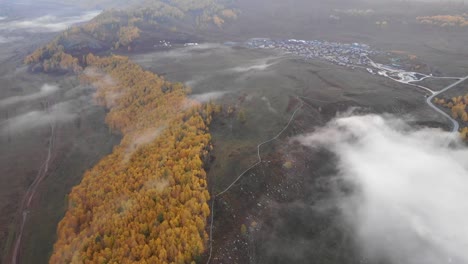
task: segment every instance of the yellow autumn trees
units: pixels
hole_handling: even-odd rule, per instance
[[[31,54],[25,58],[24,62],[31,65],[39,62],[42,71],[47,72],[59,71],[68,72],[73,72],[77,73],[81,72],[82,68],[80,65],[79,60],[71,55],[65,52],[65,48],[61,45],[59,45],[56,41],[52,41],[52,42],[45,46],[38,49]]]
[[[131,44],[134,40],[139,38],[140,36],[140,32],[141,32],[137,27],[133,26],[124,26],[126,27],[121,27],[119,33],[119,42],[118,40],[119,45],[123,46],[127,46]]]
[[[468,25],[468,14],[463,14],[461,15],[445,15],[427,16],[417,17],[417,21],[421,24],[430,25],[441,27],[467,27]]]
[[[444,107],[450,109],[453,118],[464,122],[468,122],[468,107],[467,109],[468,101],[468,94],[464,96],[453,97],[452,99],[436,98],[434,100],[435,103]],[[466,140],[467,138],[468,140],[468,127],[463,127],[461,131],[460,132],[461,137]]]
[[[468,122],[468,114],[467,110],[468,98],[468,94],[464,96],[462,96],[454,97],[448,100],[444,99],[435,98],[434,101],[435,103],[447,108],[451,109],[452,117],[455,119],[460,119],[464,121],[464,122]]]
[[[221,11],[221,14],[224,18],[229,19],[237,19],[238,15],[237,12],[231,9],[225,9]]]
[[[207,203],[209,196],[203,163],[211,148],[208,127],[213,109],[211,104],[203,106],[188,99],[186,95],[187,91],[183,85],[169,82],[131,62],[125,57],[115,56],[103,58],[88,55],[86,59],[88,67],[81,76],[83,82],[96,86],[96,101],[108,107],[109,111],[106,121],[111,129],[122,132],[122,142],[115,147],[112,153],[103,159],[84,175],[82,182],[72,190],[68,198],[68,211],[58,227],[57,238],[49,263],[190,263],[204,252],[207,239],[205,227],[210,210]],[[147,131],[159,131],[152,134]]]
[[[221,26],[225,19],[235,19],[237,12],[227,9],[216,0],[188,1],[182,0],[144,1],[145,5],[126,10],[107,10],[88,23],[68,29],[45,46],[38,49],[25,58],[25,63],[46,72],[64,71],[77,73],[84,84],[96,87],[95,101],[109,109],[106,122],[111,130],[123,134],[119,145],[83,176],[82,182],[72,190],[68,197],[68,209],[57,230],[57,239],[49,263],[190,263],[204,253],[207,236],[205,228],[210,211],[207,201],[209,197],[204,162],[211,148],[208,127],[211,121],[211,113],[218,108],[210,104],[202,105],[191,100],[186,96],[189,90],[180,83],[171,83],[131,62],[124,56],[96,57],[88,52],[98,51],[104,53],[116,48],[128,47],[146,31],[169,25],[177,19],[186,19],[188,15],[196,15],[197,27],[201,21],[212,22]]]

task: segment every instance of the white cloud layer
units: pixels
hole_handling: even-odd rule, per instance
[[[211,92],[200,94],[195,94],[189,97],[192,99],[196,101],[201,103],[205,103],[219,99],[224,96],[227,92],[221,91],[213,91],[215,92]]]
[[[47,110],[41,111],[38,110],[29,112],[12,118],[4,121],[0,123],[1,131],[3,133],[15,133],[24,131],[51,124],[57,122],[64,122],[73,120],[77,116],[76,111],[73,106],[71,101],[67,101],[65,102],[59,103],[52,106]]]
[[[0,44],[8,43],[18,41],[24,39],[21,37],[16,37],[6,36],[8,37],[2,36],[0,34]]]
[[[411,264],[468,263],[468,148],[459,140],[457,135],[436,129],[413,129],[403,121],[388,115],[340,116],[314,133],[298,137],[299,141],[307,146],[325,148],[336,154],[339,173],[337,177],[348,186],[352,187],[351,191],[338,192],[337,206],[341,209],[345,221],[355,233],[356,240],[367,259],[364,263],[400,263]]]
[[[274,65],[276,63],[267,63],[267,60],[260,60],[260,61],[254,64],[244,66],[240,66],[229,69],[231,71],[241,73],[252,71],[264,71],[268,69],[269,67]]]
[[[190,59],[202,57],[212,54],[216,53],[223,54],[230,52],[231,48],[220,44],[212,43],[205,43],[195,46],[189,46],[181,48],[173,49],[166,51],[160,51],[148,54],[133,56],[133,60],[141,64],[152,64],[159,60],[164,59],[169,59],[173,62],[178,62]]]
[[[19,30],[24,30],[32,32],[58,32],[62,31],[75,24],[84,22],[88,21],[92,19],[101,13],[101,11],[89,11],[77,16],[61,17],[50,15],[43,16],[31,19],[16,20],[3,23],[0,23],[0,30],[6,30],[10,31]]]
[[[17,103],[34,100],[45,97],[59,90],[59,87],[55,85],[45,84],[40,88],[38,92],[22,96],[15,96],[0,100],[0,107],[6,107]]]

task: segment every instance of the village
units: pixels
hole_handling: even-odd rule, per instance
[[[347,44],[349,43],[342,43],[314,40],[299,40],[295,39],[281,40],[275,40],[263,38],[254,38],[245,43],[249,48],[272,49],[277,49],[303,57],[307,59],[323,59],[341,66],[347,66],[351,67],[362,66],[362,67],[371,66],[371,62],[368,55],[376,55],[378,52],[371,49],[369,45],[357,43]]]

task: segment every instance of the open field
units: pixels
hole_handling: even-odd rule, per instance
[[[429,78],[422,81],[416,83],[416,84],[424,86],[434,91],[439,91],[451,84],[457,81],[456,79],[443,79]]]
[[[328,157],[292,144],[287,138],[303,133],[312,131],[340,113],[346,111],[351,107],[359,107],[364,112],[390,113],[403,117],[412,117],[416,125],[425,125],[448,128],[448,123],[425,104],[424,92],[360,70],[353,70],[318,61],[308,61],[274,52],[236,48],[215,44],[208,44],[193,48],[182,48],[166,52],[138,55],[132,59],[147,68],[165,75],[167,79],[181,81],[191,86],[195,98],[211,99],[227,108],[231,106],[238,111],[245,111],[246,121],[242,122],[236,114],[215,116],[211,131],[215,147],[209,171],[209,176],[212,195],[222,191],[242,172],[257,161],[257,144],[274,136],[284,127],[294,110],[302,100],[304,104],[292,124],[278,140],[262,147],[261,154],[265,162],[245,175],[230,191],[217,200],[215,207],[212,263],[236,262],[241,263],[302,263],[309,258],[319,259],[326,263],[338,263],[345,260],[349,263],[359,263],[359,256],[354,255],[352,240],[339,222],[338,215],[318,215],[311,207],[322,198],[330,194],[326,186],[321,186],[320,181],[325,181],[333,165]],[[248,234],[241,234],[241,224],[247,225]],[[284,168],[285,162],[292,162],[292,168]]]

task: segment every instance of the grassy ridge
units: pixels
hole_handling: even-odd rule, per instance
[[[180,33],[177,25],[183,25],[185,31],[190,32],[197,28],[209,26],[222,27],[226,20],[237,19],[237,11],[229,8],[226,1],[209,0],[199,1],[176,0],[168,1],[141,1],[124,10],[112,9],[105,11],[89,22],[84,25],[72,27],[61,34],[47,45],[36,50],[25,59],[25,63],[31,65],[35,71],[54,72],[81,72],[86,63],[84,55],[89,53],[104,52],[121,49],[132,50],[134,42],[144,35],[150,35],[158,31]]]

